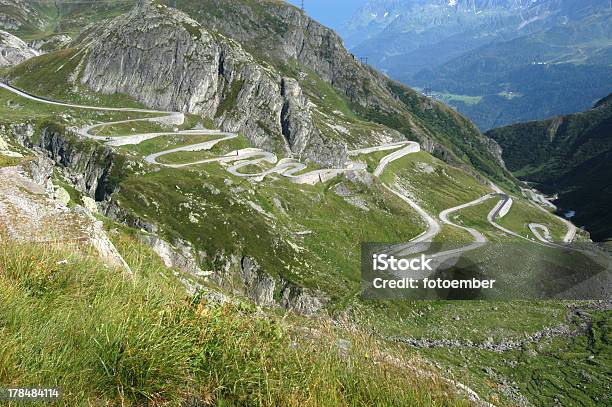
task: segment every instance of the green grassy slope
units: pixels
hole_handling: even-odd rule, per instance
[[[572,338],[558,338],[546,340],[539,344],[529,344],[520,349],[501,353],[466,349],[459,351],[441,348],[422,350],[421,354],[426,357],[436,359],[453,374],[468,382],[475,389],[483,394],[489,394],[489,400],[498,405],[503,405],[505,400],[510,400],[507,405],[515,405],[527,400],[534,405],[553,405],[557,403],[569,406],[598,406],[610,404],[609,380],[605,371],[611,369],[610,350],[611,345],[610,330],[610,313],[590,309],[586,314],[592,323],[585,334]],[[506,383],[502,385],[492,384],[501,381]]]
[[[390,164],[388,170],[382,175],[382,180],[388,183],[398,182],[415,195],[429,213],[436,215],[445,209],[457,206],[474,200],[493,191],[488,186],[464,170],[449,166],[442,161],[433,157],[424,151],[409,155]]]
[[[205,263],[222,254],[247,254],[257,259],[266,271],[304,285],[321,289],[339,300],[358,289],[359,275],[359,241],[379,241],[386,242],[403,241],[419,234],[421,227],[418,217],[398,199],[376,186],[372,192],[357,185],[345,184],[354,198],[364,203],[367,211],[351,204],[334,191],[339,181],[311,187],[295,185],[283,179],[257,185],[232,176],[217,164],[207,164],[196,167],[178,170],[168,169],[128,178],[123,184],[117,198],[121,205],[137,215],[157,224],[168,239],[184,238],[193,243],[196,249],[209,253],[209,259],[202,259]],[[406,219],[403,223],[396,225],[396,218]],[[199,219],[198,223],[189,220],[191,215]],[[214,268],[214,263],[205,266]]]
[[[113,239],[135,274],[128,279],[116,270],[110,270],[84,249],[10,243],[3,239],[0,245],[0,327],[0,384],[4,387],[21,386],[25,383],[42,383],[63,388],[62,403],[68,405],[101,404],[141,405],[151,403],[158,405],[175,405],[187,402],[221,405],[395,405],[444,406],[469,405],[433,376],[429,378],[421,377],[411,369],[414,364],[392,347],[385,346],[361,334],[341,332],[320,324],[315,337],[305,337],[288,322],[274,315],[255,315],[255,309],[246,304],[220,306],[207,303],[203,297],[188,298],[154,254],[124,231],[114,233]],[[350,341],[352,347],[342,352],[335,344],[340,337]],[[394,363],[385,362],[383,355],[393,356]]]

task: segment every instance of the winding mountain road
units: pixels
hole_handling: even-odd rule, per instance
[[[427,228],[420,234],[407,242],[396,245],[391,248],[387,253],[399,256],[405,256],[426,250],[429,246],[429,243],[441,232],[441,227],[437,220],[431,216],[413,200],[400,188],[394,189],[383,183],[383,187],[406,203],[418,213],[421,218],[425,221]]]
[[[566,219],[560,216],[556,217],[563,222],[567,229],[566,233],[563,238],[563,243],[567,244],[571,243],[575,240],[577,232],[577,227],[572,223]],[[534,206],[541,211],[545,212],[545,213],[549,214],[551,213],[539,204],[532,201],[533,206]],[[545,227],[545,225],[544,228],[549,229]]]
[[[546,243],[550,243],[553,241],[552,238],[550,231],[547,226],[540,224],[530,223],[528,226],[533,235],[540,241]]]
[[[260,180],[271,174],[279,174],[297,184],[314,184],[326,181],[346,172],[367,169],[366,163],[349,161],[341,168],[320,169],[304,172],[308,166],[292,158],[279,159],[274,153],[255,148],[239,149],[224,155],[188,163],[176,164],[160,163],[157,159],[166,155],[181,152],[208,151],[218,144],[239,137],[236,133],[204,129],[182,130],[136,134],[124,136],[103,136],[91,133],[96,128],[144,121],[177,126],[184,124],[185,117],[183,113],[150,109],[103,107],[67,103],[36,96],[1,82],[0,87],[21,97],[41,103],[71,108],[101,111],[139,113],[157,115],[152,117],[100,123],[74,129],[78,135],[102,142],[106,145],[114,147],[139,144],[147,140],[165,136],[198,135],[219,136],[214,139],[153,153],[145,157],[146,162],[167,167],[178,168],[214,162],[228,164],[227,171],[238,177]],[[486,242],[486,237],[475,229],[456,224],[449,220],[449,215],[464,208],[477,205],[496,196],[503,198],[487,216],[489,223],[506,233],[519,238],[525,238],[497,224],[496,220],[504,216],[512,207],[512,199],[492,183],[495,193],[489,194],[468,203],[444,210],[439,217],[443,223],[465,230],[473,236],[474,243],[437,256],[455,254],[478,248]],[[380,177],[390,163],[403,157],[420,151],[420,144],[410,141],[400,141],[348,151],[350,157],[382,151],[393,151],[388,155],[382,158],[374,171],[374,177]],[[401,251],[410,251],[410,247],[418,243],[431,242],[441,231],[441,225],[404,192],[383,184],[384,188],[391,192],[405,202],[418,213],[427,225],[427,229],[409,242],[397,248]],[[264,163],[273,167],[254,173],[244,173],[239,170],[247,166],[258,165]],[[572,241],[576,233],[576,227],[565,220],[569,229],[563,241]],[[541,236],[533,232],[540,241]]]

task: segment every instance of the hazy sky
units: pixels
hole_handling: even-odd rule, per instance
[[[305,9],[308,15],[327,26],[337,30],[358,8],[366,2],[366,0],[304,0]],[[299,7],[301,2],[300,0],[286,0],[289,2]]]

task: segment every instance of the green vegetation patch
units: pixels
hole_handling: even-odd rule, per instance
[[[362,309],[365,323],[371,325],[381,334],[387,337],[400,338],[404,337],[455,340],[465,344],[468,340],[478,344],[489,340],[498,341],[524,338],[526,334],[531,334],[547,327],[561,325],[564,320],[566,308],[561,302],[533,301],[416,301],[378,300],[365,302],[367,309]]]
[[[513,205],[507,215],[497,221],[497,223],[529,239],[537,239],[530,230],[528,226],[531,223],[541,224],[547,226],[551,233],[553,240],[557,242],[562,242],[563,238],[567,231],[567,226],[558,218],[553,215],[539,209],[525,201],[515,198]]]
[[[131,151],[140,154],[144,156],[171,149],[209,141],[221,137],[218,135],[199,135],[183,134],[181,135],[166,135],[143,141],[139,144],[122,146],[118,148],[123,151]]]
[[[418,350],[418,354],[428,358],[433,358],[483,396],[496,405],[516,405],[525,399],[534,405],[595,406],[608,405],[612,402],[610,395],[609,373],[612,368],[611,311],[587,311],[588,318],[591,322],[586,332],[574,337],[567,336],[541,340],[540,342],[526,345],[519,349],[500,353],[481,350],[442,348]]]
[[[133,122],[105,125],[92,129],[89,133],[99,136],[115,137],[120,136],[127,136],[135,134],[150,133],[165,132],[172,131],[172,127],[155,122],[149,121],[135,121]]]
[[[477,104],[481,102],[483,98],[482,96],[477,96],[461,95],[449,93],[443,93],[439,95],[443,101],[448,102],[454,101],[458,102],[462,102],[468,105],[473,105]]]
[[[359,155],[353,158],[354,161],[359,161],[367,163],[367,172],[373,173],[378,166],[380,162],[383,158],[396,151],[403,147],[402,145],[396,149],[392,150],[378,151],[372,153]]]
[[[358,118],[349,106],[346,100],[336,92],[336,90],[328,83],[322,80],[320,76],[313,71],[304,67],[300,67],[306,74],[300,82],[301,85],[308,96],[310,98],[323,110],[330,113],[336,111],[340,112],[347,120],[352,121],[358,120]]]
[[[432,240],[433,243],[456,244],[471,244],[474,240],[473,236],[466,231],[446,224],[441,224],[441,230],[439,234]]]
[[[220,103],[216,113],[216,117],[220,117],[235,106],[237,98],[244,85],[245,81],[243,80],[236,80],[232,82],[229,89]]]
[[[18,165],[23,159],[24,158],[8,156],[0,153],[0,168],[3,167],[9,167]]]
[[[453,223],[478,230],[481,233],[491,242],[506,242],[513,239],[503,232],[496,228],[488,222],[487,216],[495,207],[498,203],[500,199],[492,198],[478,205],[462,209],[450,215],[450,219]]]
[[[0,383],[3,387],[18,386],[24,383],[42,383],[63,388],[62,402],[70,405],[95,404],[178,404],[194,401],[219,405],[404,405],[441,406],[470,405],[458,397],[434,375],[430,378],[419,376],[409,367],[416,363],[403,358],[396,347],[387,349],[366,336],[353,333],[346,336],[352,346],[342,353],[335,344],[339,337],[330,327],[320,326],[315,337],[305,336],[277,317],[258,314],[250,306],[211,306],[201,297],[189,298],[151,250],[139,244],[128,235],[120,234],[112,237],[134,273],[130,278],[75,249],[8,242],[0,242],[0,341]],[[381,356],[386,354],[399,363],[390,363]]]
[[[140,113],[120,112],[108,111],[108,112],[89,109],[83,109],[66,107],[48,104],[24,98],[4,89],[0,89],[0,123],[7,123],[5,124],[30,122],[33,120],[50,120],[73,126],[82,126],[89,124],[132,119],[136,117],[147,118],[155,115]]]
[[[392,185],[397,181],[415,196],[417,200],[432,216],[436,216],[442,211],[474,200],[491,192],[490,188],[470,174],[458,168],[450,166],[423,151],[418,153],[408,155],[389,164],[381,178],[387,184]]]
[[[238,137],[217,143],[210,150],[190,151],[184,151],[172,153],[158,157],[157,162],[165,164],[187,164],[214,158],[225,155],[231,152],[251,147],[250,142],[244,137],[239,135]],[[213,136],[209,136],[209,139],[220,138],[220,135],[215,135]],[[185,145],[192,144],[185,142]],[[208,140],[204,139],[202,142]]]

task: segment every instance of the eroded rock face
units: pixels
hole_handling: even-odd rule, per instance
[[[485,142],[487,147],[491,153],[495,158],[497,160],[498,164],[504,168],[506,168],[505,162],[503,159],[503,150],[499,144],[494,140],[492,138],[486,137],[485,138]]]
[[[1,133],[0,134],[0,151],[5,151],[9,150],[9,146],[8,142],[4,139]]]
[[[0,67],[12,66],[17,65],[26,60],[39,55],[39,53],[30,47],[23,41],[17,37],[7,32],[0,30]]]
[[[281,292],[281,306],[288,310],[298,314],[310,316],[319,313],[324,307],[326,300],[322,293],[316,292],[313,290],[298,286],[288,282],[283,281]]]
[[[205,30],[201,25],[183,13],[167,7],[143,2],[128,13],[112,21],[103,29],[94,33],[89,39],[93,40],[84,61],[81,82],[93,90],[108,94],[125,93],[153,108],[174,110],[213,117],[221,130],[242,133],[257,147],[289,155],[300,154],[309,160],[323,164],[340,165],[345,161],[345,146],[340,143],[327,142],[322,138],[314,125],[308,109],[308,104],[296,81],[284,80],[276,71],[259,63],[237,43],[219,34]]]
[[[51,179],[53,174],[53,162],[47,158],[42,156],[37,155],[34,159],[28,162],[27,169],[31,178],[37,184],[43,187],[48,194],[53,194],[54,190],[53,184]]]
[[[213,27],[226,35],[252,48],[256,48],[273,59],[285,61],[294,60],[314,71],[321,79],[330,84],[348,99],[363,106],[376,107],[386,111],[392,107],[387,103],[391,96],[386,88],[386,78],[360,63],[345,49],[342,39],[332,30],[311,19],[302,11],[283,2],[258,2],[254,6],[252,1],[202,0],[208,6],[196,17],[205,27]],[[270,16],[270,20],[263,22],[256,11],[261,7]],[[214,13],[218,8],[228,11],[223,13]]]
[[[216,37],[201,28],[199,24],[184,14],[162,6],[158,7],[143,3],[127,14],[112,21],[104,31],[95,34],[97,38],[90,47],[81,82],[96,91],[108,94],[119,92],[128,94],[149,106],[160,109],[168,109],[215,117],[218,124],[228,131],[242,132],[258,147],[270,149],[283,144],[279,131],[275,137],[266,133],[266,129],[273,129],[277,124],[282,104],[279,81],[252,61],[249,55],[238,46],[221,37]]]
[[[275,304],[273,296],[275,287],[275,280],[269,275],[262,271],[256,260],[248,256],[244,256],[241,261],[241,273],[245,286],[245,292],[256,304],[264,306],[271,306]]]
[[[345,144],[323,137],[319,130],[314,125],[309,101],[304,95],[298,81],[292,78],[283,78],[281,82],[281,91],[284,101],[281,113],[281,125],[282,133],[289,145],[292,152],[301,158],[303,156],[308,160],[325,163],[341,164],[347,160],[347,148]]]
[[[63,48],[67,46],[73,40],[70,36],[63,34],[52,35],[52,36],[41,39],[33,40],[28,42],[31,47],[35,50],[40,53],[44,53],[49,52]]]
[[[61,202],[53,198],[54,186],[50,179],[53,168],[52,161],[44,157],[39,157],[26,165],[0,168],[0,226],[5,232],[8,238],[25,242],[59,242],[69,244],[76,244],[91,245],[109,266],[116,267],[131,275],[131,270],[119,253],[104,231],[102,222],[97,220],[81,207],[69,208]]]
[[[65,174],[77,189],[92,197],[97,201],[103,201],[109,199],[116,187],[111,181],[111,174],[115,166],[121,166],[122,162],[118,161],[111,148],[102,146],[75,143],[67,133],[48,128],[43,128],[37,140],[32,139],[33,134],[28,131],[29,127],[25,127],[22,144],[30,147],[34,146],[32,141],[36,141],[35,147],[45,150],[51,159],[57,164],[64,168]]]
[[[187,242],[181,241],[177,241],[172,245],[164,240],[154,235],[139,235],[139,240],[152,248],[156,252],[163,262],[166,267],[171,268],[176,268],[186,273],[196,276],[205,276],[208,274],[200,268],[197,260],[193,254],[193,249]]]
[[[275,289],[277,285],[276,280],[262,269],[255,259],[248,256],[244,256],[241,261],[241,275],[245,285],[245,294],[257,304],[263,306],[270,306],[279,305],[288,310],[303,315],[314,315],[320,312],[324,307],[326,300],[322,293],[295,285],[281,278],[280,281],[280,301],[278,304],[274,298]]]

